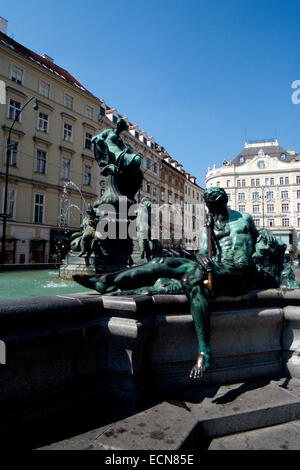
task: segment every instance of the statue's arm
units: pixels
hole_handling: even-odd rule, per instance
[[[259,238],[259,233],[256,227],[252,217],[251,215],[247,213],[243,213],[243,217],[246,219],[251,237],[252,237],[253,243],[255,246],[258,236]]]
[[[208,255],[208,245],[207,230],[206,226],[202,226],[200,230],[199,237],[200,242],[199,245],[199,249],[198,254],[206,256]]]
[[[100,140],[104,140],[106,139],[108,135],[110,130],[106,130],[97,135],[92,138],[92,142],[95,143],[96,143]]]

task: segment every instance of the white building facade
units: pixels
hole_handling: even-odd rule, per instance
[[[287,253],[293,259],[300,259],[300,155],[293,151],[288,151],[279,146],[277,139],[246,142],[244,148],[237,157],[230,162],[224,161],[222,167],[209,168],[206,177],[206,187],[217,186],[224,188],[228,195],[229,200],[228,204],[232,209],[251,214],[258,229],[263,228],[269,229],[287,245]]]

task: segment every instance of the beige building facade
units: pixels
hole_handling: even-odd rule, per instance
[[[184,190],[184,228],[185,246],[188,251],[193,252],[197,251],[200,246],[200,229],[205,223],[205,207],[203,197],[204,189],[197,185],[195,177],[184,171],[186,179]]]
[[[283,149],[276,138],[271,140],[246,142],[243,149],[237,157],[230,162],[224,161],[222,167],[209,168],[206,177],[206,187],[217,186],[223,187],[228,195],[230,208],[242,212],[247,212],[251,214],[258,229],[267,228],[286,243],[287,247],[286,253],[293,259],[300,259],[300,155],[295,152]]]
[[[91,137],[99,131],[98,117],[101,100],[95,97],[65,70],[57,66],[51,58],[45,55],[40,56],[0,32],[0,81],[5,84],[5,102],[0,107],[0,152],[0,201],[2,214],[4,209],[4,198],[7,150],[7,142],[10,135],[12,145],[8,151],[9,171],[7,207],[10,217],[7,222],[6,239],[6,262],[15,263],[47,262],[54,251],[55,236],[67,228],[74,231],[80,226],[80,215],[86,204],[94,200],[98,192],[98,166],[94,158],[90,142]],[[24,107],[20,115],[16,114]]]

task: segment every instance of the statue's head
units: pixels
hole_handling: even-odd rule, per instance
[[[121,118],[118,122],[117,125],[117,132],[120,133],[125,130],[128,130],[128,126],[126,121],[125,120]]]
[[[228,201],[228,197],[224,189],[219,187],[210,187],[204,191],[204,200],[208,208],[222,206],[226,205]]]
[[[91,204],[89,203],[88,203],[86,211],[86,213],[90,215],[94,215],[95,212]]]

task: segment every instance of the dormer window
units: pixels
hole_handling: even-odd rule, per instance
[[[245,160],[244,157],[240,157],[239,161],[240,163],[244,163]]]

